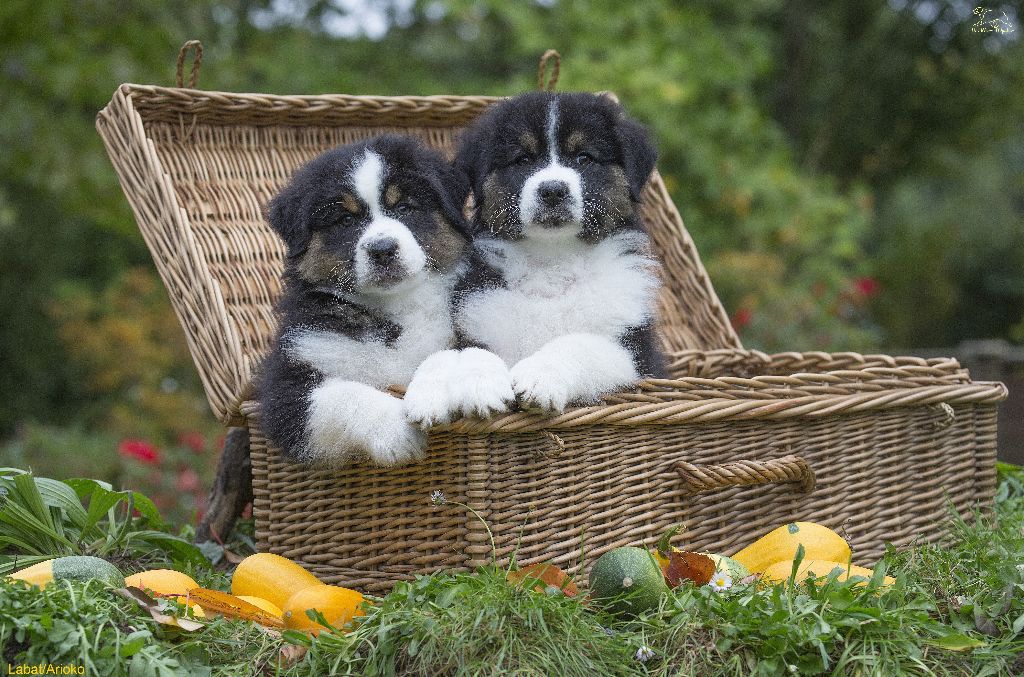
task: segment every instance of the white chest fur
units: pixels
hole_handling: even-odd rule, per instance
[[[358,302],[381,312],[402,328],[399,338],[390,346],[378,341],[360,341],[328,331],[305,329],[298,329],[288,334],[286,351],[291,358],[306,363],[325,376],[360,382],[379,388],[393,384],[407,385],[418,365],[431,354],[451,347],[455,341],[449,306],[450,281],[431,277],[407,293],[377,297],[359,297]]]
[[[552,339],[571,333],[590,333],[614,339],[620,337],[627,328],[648,323],[654,316],[658,287],[657,266],[652,259],[635,251],[644,250],[645,238],[640,233],[618,234],[594,245],[576,241],[570,243],[537,241],[510,242],[481,239],[476,246],[487,262],[502,272],[507,287],[473,293],[465,299],[456,317],[457,324],[468,337],[490,349],[511,365],[532,354]]]

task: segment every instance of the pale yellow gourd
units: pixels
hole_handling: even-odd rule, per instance
[[[873,575],[873,570],[864,567],[842,562],[821,560],[802,560],[797,570],[796,581],[801,581],[812,574],[816,577],[826,577],[833,571],[838,569],[842,572],[837,576],[837,580],[844,581],[850,577],[859,576],[869,580]],[[765,569],[762,573],[763,580],[777,583],[787,581],[792,573],[793,561],[779,561]],[[883,578],[885,586],[895,584],[895,578],[887,576]]]
[[[851,550],[849,545],[839,534],[825,526],[810,522],[796,522],[784,525],[770,532],[734,555],[733,559],[753,573],[761,573],[777,562],[795,560],[800,544],[804,546],[804,559],[830,561],[848,563],[851,557]]]

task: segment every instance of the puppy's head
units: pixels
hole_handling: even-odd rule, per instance
[[[438,154],[409,137],[385,135],[360,143],[347,145],[327,151],[296,172],[289,184],[268,204],[267,217],[270,224],[287,245],[288,271],[310,285],[326,285],[345,292],[391,292],[426,274],[449,272],[461,256],[470,236],[460,208],[466,189],[449,164]]]
[[[594,242],[619,229],[637,227],[635,210],[640,194],[654,166],[657,154],[642,126],[628,117],[620,106],[609,98],[586,93],[554,93],[538,92],[512,98],[494,106],[464,134],[455,164],[472,183],[478,208],[478,228],[500,238],[517,239],[525,237],[577,237]]]

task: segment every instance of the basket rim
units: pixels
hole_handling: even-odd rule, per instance
[[[493,103],[507,97],[490,95],[375,95],[334,93],[312,94],[272,94],[252,92],[234,92],[130,83],[123,83],[114,93],[131,99],[133,106],[146,124],[157,122],[181,123],[187,126],[194,123],[225,122],[229,116],[233,124],[262,126],[271,125],[304,126],[314,121],[347,124],[358,122],[376,126],[385,125],[419,127],[451,127],[472,120]],[[430,112],[444,113],[443,118],[431,119]],[[104,115],[105,107],[98,115]]]
[[[892,366],[866,366],[811,372],[799,371],[786,375],[738,376],[721,375],[717,377],[683,376],[672,379],[644,380],[634,391],[608,395],[601,404],[569,408],[556,414],[534,411],[518,411],[486,419],[465,418],[429,429],[433,432],[452,432],[460,434],[523,433],[597,425],[635,426],[640,425],[693,423],[729,420],[812,418],[912,406],[934,406],[941,420],[950,415],[946,410],[950,404],[995,404],[1007,398],[1008,390],[1002,382],[973,381],[954,358],[923,358],[910,356],[862,355],[855,353],[783,353],[772,355],[745,350],[724,349],[709,351],[681,351],[689,358],[738,356],[766,358],[766,363],[790,363],[794,357],[835,358],[844,363],[859,361],[866,365],[884,361]],[[259,419],[260,405],[254,399],[241,402],[240,411],[248,419]]]

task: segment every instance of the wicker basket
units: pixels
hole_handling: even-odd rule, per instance
[[[682,542],[728,554],[786,520],[809,519],[844,530],[863,564],[881,555],[884,543],[939,538],[949,502],[961,509],[991,500],[995,485],[996,405],[1007,394],[1001,383],[974,383],[954,360],[818,353],[767,355],[742,349],[657,171],[644,191],[642,213],[664,265],[664,289],[660,300],[661,336],[672,357],[672,381],[651,381],[600,406],[573,409],[554,417],[521,412],[486,421],[464,420],[432,431],[426,462],[389,471],[360,465],[341,472],[315,471],[285,462],[263,439],[249,381],[273,334],[283,247],[262,219],[262,207],[298,166],[329,147],[388,131],[408,132],[449,153],[457,133],[496,99],[488,97],[269,96],[125,84],[98,116],[97,125],[179,317],[214,414],[225,424],[249,426],[258,546],[294,559],[329,581],[377,591],[412,573],[477,566],[490,558],[492,533],[499,560],[552,561],[571,570],[613,547],[651,540],[672,524],[686,524]],[[449,504],[434,506],[430,493],[444,491]],[[485,523],[453,501],[471,506]]]

